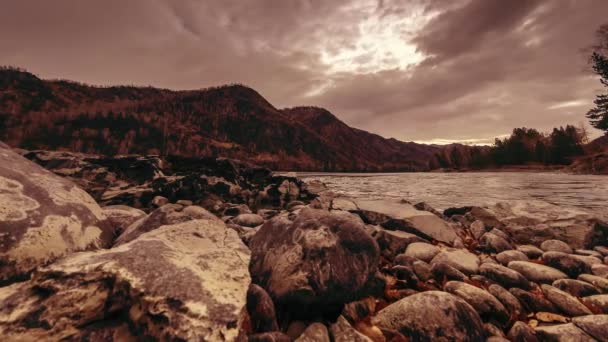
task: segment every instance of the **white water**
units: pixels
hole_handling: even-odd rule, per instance
[[[574,175],[559,173],[505,172],[476,172],[474,173],[407,173],[373,174],[315,173],[297,173],[298,177],[308,180],[316,179],[322,181],[334,192],[355,198],[376,199],[405,199],[414,202],[424,201],[438,209],[444,209],[450,207],[472,205],[490,205],[500,202],[536,201],[553,204],[566,208],[582,209],[604,219],[608,219],[608,176]]]

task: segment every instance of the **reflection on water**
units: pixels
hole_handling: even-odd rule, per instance
[[[366,174],[314,173],[297,173],[298,176],[306,180],[317,179],[322,181],[335,192],[356,198],[377,199],[405,199],[413,201],[424,201],[439,209],[456,206],[473,205],[489,205],[499,202],[530,201],[540,201],[562,206],[588,210],[601,217],[608,218],[608,176],[574,175],[555,173],[497,172],[479,172],[477,173],[412,173]]]

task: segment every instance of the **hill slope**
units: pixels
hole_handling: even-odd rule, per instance
[[[145,87],[94,87],[73,82],[43,80],[25,71],[5,68],[0,70],[0,139],[11,146],[32,149],[70,150],[79,152],[105,154],[154,154],[192,156],[223,156],[247,161],[279,170],[342,171],[404,171],[427,170],[438,166],[437,155],[444,154],[446,148],[398,141],[350,127],[322,108],[300,107],[283,110],[277,109],[253,89],[238,84],[192,91],[175,91]],[[459,147],[466,153],[469,148]]]

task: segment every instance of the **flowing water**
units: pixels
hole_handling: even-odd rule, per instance
[[[559,173],[508,172],[441,173],[397,173],[375,174],[315,173],[305,173],[301,172],[296,175],[305,180],[317,179],[323,182],[334,192],[356,198],[393,200],[404,199],[414,202],[424,201],[438,209],[444,209],[450,207],[472,205],[490,205],[500,202],[540,201],[568,208],[582,209],[604,219],[608,219],[608,176],[574,175]]]

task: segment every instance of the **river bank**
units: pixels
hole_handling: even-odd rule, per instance
[[[41,339],[134,340],[148,338],[164,340],[283,341],[354,341],[461,340],[465,341],[606,340],[608,323],[608,224],[586,212],[558,206],[540,207],[524,203],[497,203],[489,206],[455,204],[438,210],[423,202],[345,196],[332,190],[321,181],[273,174],[270,170],[228,159],[168,158],[135,156],[111,158],[61,152],[28,152],[21,156],[2,145],[0,151],[2,249],[0,255],[0,335],[8,340]]]

